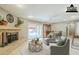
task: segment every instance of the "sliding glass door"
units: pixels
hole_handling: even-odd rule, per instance
[[[79,22],[77,22],[76,25],[76,35],[79,35]]]
[[[75,33],[73,38],[72,41],[72,47],[78,49],[79,49],[79,22],[75,22],[75,26],[74,30],[75,28]]]
[[[43,27],[42,29],[42,24],[39,24],[32,23],[28,24],[28,38],[31,39],[37,38],[41,38],[43,33],[42,31]]]

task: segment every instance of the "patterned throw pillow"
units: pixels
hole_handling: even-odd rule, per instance
[[[63,46],[65,44],[66,40],[65,38],[64,40],[60,40],[57,44],[59,46]]]

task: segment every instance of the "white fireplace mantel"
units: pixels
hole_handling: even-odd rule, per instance
[[[9,31],[7,32],[14,31],[15,32],[20,31],[20,28],[16,27],[12,27],[4,26],[0,26],[0,32],[5,32]]]
[[[2,44],[2,33],[5,32],[3,33],[8,32],[19,32],[21,29],[17,27],[12,27],[4,26],[0,26],[0,47]],[[19,38],[19,37],[18,36],[18,38]]]

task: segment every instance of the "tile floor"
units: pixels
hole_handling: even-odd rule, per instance
[[[15,41],[11,43],[4,47],[0,47],[0,55],[7,55],[11,53],[13,51],[19,47],[23,44],[24,41],[25,43],[25,40],[19,40]]]
[[[5,47],[0,47],[0,55],[50,55],[50,46],[48,46],[44,44],[43,43],[43,47],[42,51],[38,52],[31,52],[28,50],[28,46],[27,41],[23,41],[19,40],[17,41],[16,41],[12,43]],[[70,55],[79,55],[79,49],[77,49],[71,48],[71,44],[70,47]]]
[[[25,43],[23,44],[11,53],[9,54],[12,55],[50,55],[50,53],[49,46],[48,46],[44,44],[43,43],[43,47],[42,51],[38,52],[30,52],[28,49],[28,45],[29,44]]]

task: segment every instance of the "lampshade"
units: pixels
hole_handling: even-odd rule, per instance
[[[78,12],[77,9],[78,8],[73,6],[75,5],[71,4],[70,7],[67,7],[67,11],[65,12]]]

